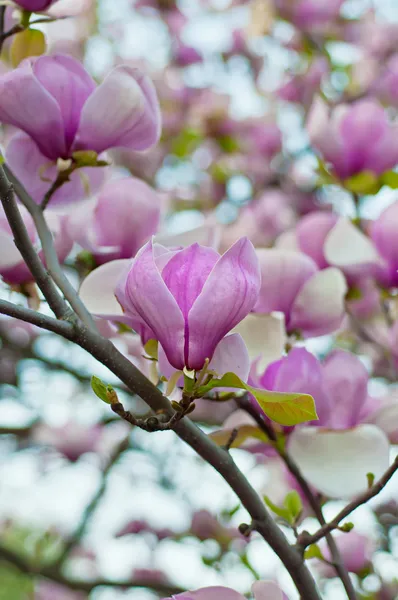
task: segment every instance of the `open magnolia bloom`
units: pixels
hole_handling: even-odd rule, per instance
[[[15,69],[0,77],[0,122],[14,126],[21,130],[10,142],[6,151],[7,162],[35,200],[40,201],[57,174],[56,166],[59,158],[65,161],[76,158],[76,152],[87,152],[98,155],[108,149],[121,147],[133,150],[146,150],[158,142],[161,130],[161,120],[159,104],[154,86],[151,80],[139,70],[123,65],[115,67],[98,86],[82,65],[71,56],[57,54],[26,59]],[[74,173],[75,186],[72,190],[68,182],[55,193],[53,202],[69,203],[81,199],[84,189],[77,197],[77,182],[82,187],[78,173]],[[90,167],[85,172],[87,178],[98,177],[96,168]],[[93,180],[89,187],[93,192]]]
[[[317,97],[313,104],[308,117],[307,130],[312,144],[320,153],[325,161],[331,165],[336,176],[343,180],[364,172],[370,172],[376,177],[395,166],[398,158],[397,124],[390,122],[387,111],[375,100],[365,98],[349,104],[341,104],[331,109],[321,98]]]
[[[252,309],[256,303],[260,286],[260,271],[255,251],[249,239],[243,238],[237,242],[222,256],[211,248],[195,244],[183,249],[171,250],[148,241],[132,261],[114,261],[93,271],[82,284],[80,295],[93,314],[116,321],[127,322],[140,334],[144,343],[150,339],[158,340],[170,365],[178,370],[186,369],[201,370],[207,359],[211,360],[219,343]]]
[[[190,592],[184,592],[163,600],[245,600],[245,596],[229,588],[216,586],[214,587],[209,587]],[[253,584],[252,588],[253,600],[288,600],[288,598],[276,583],[264,581],[258,581]]]
[[[289,333],[297,331],[304,337],[314,337],[331,333],[340,327],[345,314],[344,298],[347,291],[346,281],[340,270],[336,268],[330,268],[320,271],[314,261],[303,253],[277,249],[261,249],[256,251],[259,259],[262,276],[262,283],[258,300],[254,309],[255,313],[264,313],[279,312],[284,314],[285,318],[286,329]]]
[[[292,390],[310,393],[315,399],[319,421],[306,426],[299,426],[289,433],[287,446],[308,482],[326,496],[333,498],[350,498],[367,489],[367,474],[372,472],[377,480],[389,466],[389,441],[384,430],[379,426],[369,423],[374,405],[367,392],[368,374],[360,360],[353,354],[340,350],[333,351],[323,363],[304,348],[293,348],[287,356],[271,364],[260,378],[255,379],[255,384],[268,390],[288,392]]]

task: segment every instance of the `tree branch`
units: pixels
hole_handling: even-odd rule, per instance
[[[19,180],[14,175],[6,164],[2,167],[6,176],[12,184],[19,199],[31,215],[35,224],[41,243],[46,262],[47,268],[51,276],[80,319],[91,329],[96,330],[95,324],[91,315],[79,297],[73,286],[63,272],[55,249],[52,235],[47,225],[42,209],[35,203]]]
[[[71,316],[72,312],[63,300],[52,280],[49,274],[44,267],[33,246],[15,200],[12,186],[9,181],[4,170],[0,165],[0,198],[6,215],[14,236],[14,240],[16,245],[27,265],[32,275],[47,301],[54,314],[60,319],[68,320]]]
[[[298,539],[298,545],[304,548],[312,544],[316,543],[332,531],[338,528],[341,521],[351,514],[358,507],[366,503],[372,498],[376,496],[381,492],[398,469],[398,455],[393,463],[378,481],[366,491],[361,494],[340,511],[336,517],[321,527],[318,531],[313,534],[306,532],[301,533]]]
[[[25,307],[19,306],[5,300],[0,299],[0,313],[12,317],[16,318],[44,329],[58,334],[67,339],[71,339],[73,335],[73,325],[69,322],[57,320],[53,318]]]
[[[111,587],[123,589],[136,588],[146,588],[151,589],[163,595],[169,595],[181,593],[182,589],[167,583],[149,581],[144,579],[132,578],[131,580],[119,581],[112,581],[104,579],[98,579],[91,581],[84,581],[79,579],[66,577],[57,569],[51,566],[44,566],[38,567],[29,563],[31,562],[14,551],[4,546],[0,546],[0,560],[3,560],[13,565],[21,572],[34,577],[41,577],[50,580],[74,590],[87,592],[88,593],[98,587]]]
[[[69,556],[74,547],[79,543],[83,536],[92,515],[95,511],[99,503],[105,492],[109,474],[121,455],[128,449],[130,436],[124,439],[117,446],[110,457],[106,466],[102,473],[102,478],[101,483],[89,504],[86,507],[79,523],[76,529],[67,542],[60,557],[55,563],[57,567],[61,568],[65,561]]]
[[[326,522],[319,501],[315,496],[294,460],[286,451],[275,443],[274,448],[284,462],[289,471],[293,475],[300,486],[312,509],[321,526],[325,526]],[[329,532],[324,535],[332,557],[334,567],[339,578],[341,579],[349,600],[356,600],[357,595],[349,574],[342,561],[339,550],[333,537]],[[271,440],[276,441],[277,438],[273,429],[253,406],[246,395],[236,399],[238,406],[250,414],[256,421],[259,426],[268,436]]]

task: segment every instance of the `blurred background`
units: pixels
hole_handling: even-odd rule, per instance
[[[309,21],[295,12],[296,0],[73,0],[60,0],[52,9],[54,15],[77,14],[42,26],[52,52],[65,52],[76,56],[99,82],[118,63],[141,67],[153,77],[162,104],[163,132],[160,144],[148,153],[112,152],[114,166],[110,178],[133,174],[157,189],[161,202],[161,235],[174,235],[211,223],[220,224],[220,246],[224,249],[244,233],[258,246],[269,247],[307,212],[332,206],[341,214],[352,216],[355,208],[350,195],[334,185],[318,185],[317,161],[303,126],[314,95],[320,92],[332,102],[351,102],[368,94],[380,100],[394,119],[398,106],[398,5],[396,0],[356,0],[320,2],[320,15]],[[295,593],[280,563],[255,534],[249,542],[236,529],[248,517],[224,482],[171,432],[146,433],[121,422],[90,390],[92,373],[117,386],[117,380],[79,348],[24,323],[0,319],[0,600],[155,600],[186,589],[221,583],[246,594],[256,578],[276,577],[293,600]],[[398,596],[398,484],[397,476],[371,505],[357,510],[350,518],[372,547],[373,565],[358,573],[364,599],[391,600]],[[256,488],[278,503],[292,486],[280,464],[257,450],[232,449],[233,457]],[[219,428],[234,407],[203,402],[194,417],[208,433]],[[383,187],[377,195],[361,199],[362,218],[374,218],[398,197],[397,191]],[[76,283],[92,257],[75,245],[64,268]],[[110,335],[121,350],[144,369],[148,368],[134,337]],[[395,381],[376,371],[369,385],[376,395],[395,388]],[[338,580],[323,577],[322,588],[329,599],[345,598]],[[121,387],[119,396],[138,414],[145,414],[145,406]],[[311,349],[322,356],[333,342],[327,337],[311,342]],[[26,559],[39,566],[45,577],[34,577],[26,572]],[[18,302],[18,293],[3,284],[2,297]],[[332,517],[344,502],[328,502],[325,516]],[[3,71],[9,70],[7,44],[3,50]],[[315,522],[308,517],[304,527],[314,530]],[[51,566],[63,564],[61,578]],[[3,144],[7,143],[9,132],[3,129]]]

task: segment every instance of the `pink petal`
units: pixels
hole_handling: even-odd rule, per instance
[[[331,418],[332,427],[336,429],[345,429],[359,425],[362,409],[367,399],[368,374],[366,368],[356,355],[342,350],[335,350],[328,355],[323,367],[323,375],[326,386],[331,397],[333,408]]]
[[[260,249],[256,251],[259,258],[262,278],[261,287],[258,301],[255,307],[255,312],[266,313],[274,311],[283,312],[289,321],[291,307],[297,295],[304,284],[317,270],[316,264],[312,260],[303,253],[276,249]]]
[[[94,150],[99,153],[109,148],[124,147],[133,150],[146,150],[158,142],[161,130],[161,120],[159,104],[154,86],[150,79],[138,70],[125,66],[119,66],[109,73],[105,79],[88,99],[82,110],[80,123],[75,142],[75,149],[85,149]]]
[[[71,147],[79,124],[81,111],[86,100],[95,89],[96,85],[94,81],[81,64],[80,62],[69,56],[60,54],[49,56],[42,56],[34,60],[33,65],[33,71],[38,80],[56,101],[61,111],[67,149]]]
[[[294,301],[291,312],[291,319],[289,325],[290,330],[299,330],[304,337],[315,337],[328,334],[339,328],[345,315],[345,304],[344,299],[348,288],[343,274],[337,268],[329,268],[315,274],[312,278],[307,281]]]
[[[15,175],[22,183],[36,203],[40,203],[51,185],[56,179],[57,173],[55,165],[50,163],[48,158],[43,155],[33,140],[23,133],[19,133],[12,138],[6,149],[6,159],[9,166]],[[52,196],[49,208],[69,205],[80,201],[90,193],[94,193],[102,185],[108,169],[91,167],[75,171],[71,176],[70,181],[66,183]]]
[[[225,335],[239,323],[253,308],[257,300],[261,279],[258,261],[253,245],[247,238],[243,238],[237,242],[222,256],[214,267],[206,281],[200,294],[194,303],[188,315],[188,367],[193,368],[201,368],[206,358],[211,359],[217,345]]]
[[[296,229],[296,234],[298,243],[300,250],[313,259],[321,270],[329,265],[324,257],[324,245],[326,237],[329,232],[337,222],[338,216],[333,213],[317,211],[314,211],[301,219],[298,223]]]
[[[164,281],[176,300],[185,319],[187,320],[188,314],[197,298],[201,292],[206,281],[210,273],[220,257],[218,253],[212,249],[198,244],[194,244],[176,253],[168,262],[162,271],[162,277]]]
[[[247,349],[243,339],[237,332],[224,337],[217,346],[212,359],[209,364],[209,370],[215,371],[219,377],[228,372],[233,372],[244,381],[247,382],[250,368],[250,361]]]
[[[26,132],[36,143],[44,155],[49,159],[55,160],[59,157],[64,157],[67,153],[62,116],[60,108],[56,101],[35,76],[30,61],[24,61],[18,68],[0,77],[0,122],[12,125]]]
[[[140,251],[132,262],[130,269],[124,282],[120,287],[124,288],[125,299],[119,297],[127,313],[132,312],[137,313],[146,324],[153,332],[165,351],[169,362],[177,369],[181,369],[185,366],[184,355],[184,346],[185,324],[183,315],[174,297],[167,287],[155,262],[154,253],[152,242],[148,242]]]
[[[252,586],[252,592],[255,600],[288,600],[287,596],[283,593],[279,586],[275,582],[267,581],[256,581]]]

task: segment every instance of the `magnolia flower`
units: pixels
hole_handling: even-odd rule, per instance
[[[202,588],[192,592],[184,592],[163,600],[245,600],[245,596],[229,588],[216,586],[212,587]],[[257,581],[252,586],[253,600],[288,600],[287,596],[286,596],[275,582]]]
[[[394,167],[398,161],[398,124],[390,123],[387,113],[377,101],[370,99],[359,100],[349,105],[343,104],[332,109],[319,97],[314,101],[308,117],[307,130],[312,144],[319,152],[325,161],[330,164],[334,173],[342,180],[365,171],[369,171],[377,176]]]
[[[387,264],[388,278],[389,285],[396,287],[398,284],[398,242],[397,238],[398,208],[398,202],[394,202],[393,204],[383,211],[377,220],[371,225],[370,232],[370,236],[376,248]]]
[[[144,342],[152,338],[158,340],[170,364],[179,371],[185,368],[200,370],[207,359],[211,360],[219,343],[253,308],[257,300],[260,284],[260,275],[258,262],[253,246],[245,237],[237,242],[222,256],[211,248],[195,244],[179,250],[169,250],[162,246],[148,242],[131,262],[119,260],[107,264],[93,271],[84,281],[79,294],[94,314],[115,320],[128,321],[142,337]]]
[[[15,285],[32,282],[34,279],[29,269],[16,246],[14,242],[14,238],[9,224],[4,212],[0,210],[0,244],[1,248],[0,261],[0,274],[7,283]],[[46,221],[52,232],[54,240],[54,246],[61,264],[68,255],[72,248],[73,243],[66,230],[65,217],[52,213],[46,214]],[[38,235],[32,218],[26,209],[21,205],[19,209],[27,230],[29,236],[33,244],[37,247],[40,245]],[[38,254],[44,263],[41,249]]]
[[[334,537],[343,565],[347,571],[358,574],[370,564],[371,559],[372,543],[367,537],[353,530]],[[316,568],[320,574],[324,577],[332,578],[336,576],[336,572],[334,568],[326,563],[317,560]],[[319,545],[324,558],[329,561],[333,562],[329,548],[324,539]]]
[[[105,185],[97,199],[91,202],[85,203],[70,215],[68,221],[68,230],[71,238],[83,248],[90,251],[98,264],[121,258],[131,258],[151,236],[157,232],[160,218],[161,207],[160,198],[154,190],[144,182],[138,179],[131,177],[116,180],[112,180]]]
[[[53,4],[58,0],[14,0],[15,4],[26,10],[33,12],[40,12],[45,10],[49,8]]]
[[[36,188],[43,179],[47,179],[46,189],[56,173],[47,170],[60,159],[71,159],[76,151],[92,151],[99,154],[111,148],[120,147],[136,150],[145,150],[155,145],[160,136],[161,122],[159,105],[154,86],[148,77],[136,69],[123,65],[114,68],[98,87],[78,60],[66,55],[58,54],[52,56],[44,56],[24,60],[18,68],[0,77],[0,121],[14,126],[25,133],[18,137],[19,151],[11,145],[6,154],[11,167],[27,186],[29,191]]]
[[[276,311],[283,313],[285,317],[286,328],[288,332],[298,331],[305,337],[314,337],[326,334],[336,330],[341,324],[345,314],[344,299],[347,289],[345,278],[339,269],[331,268],[319,271],[315,262],[304,254],[297,252],[274,249],[261,249],[256,251],[259,259],[262,276],[262,282],[258,300],[254,309],[254,313],[269,313]]]
[[[308,482],[322,493],[333,498],[349,498],[365,490],[367,486],[367,473],[372,472],[378,479],[389,465],[389,442],[385,432],[380,425],[368,424],[374,411],[374,404],[367,393],[368,374],[360,360],[353,354],[339,350],[332,351],[322,365],[313,355],[303,348],[293,348],[287,356],[271,364],[262,375],[253,382],[258,386],[270,390],[288,392],[293,390],[311,394],[314,398],[319,419],[315,424],[295,427],[293,431],[289,430],[288,447]]]

